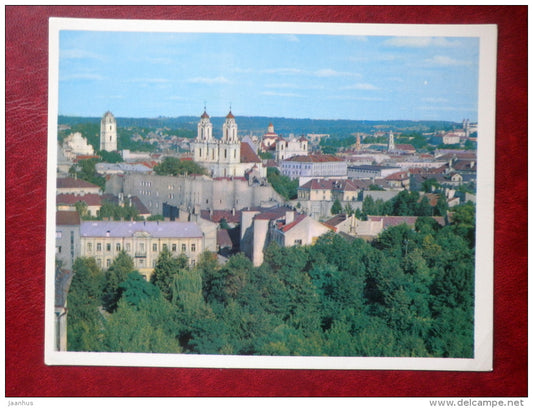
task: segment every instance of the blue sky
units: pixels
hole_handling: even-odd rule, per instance
[[[236,116],[256,116],[323,119],[386,120],[450,120],[459,122],[466,118],[477,122],[478,69],[479,43],[478,38],[440,37],[409,37],[265,34],[233,34],[61,31],[59,57],[59,115],[100,116],[109,109],[118,117],[201,116],[205,103],[210,116],[225,116],[230,108]]]

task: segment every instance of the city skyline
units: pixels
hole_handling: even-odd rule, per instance
[[[379,120],[442,120],[460,122],[464,119],[478,120],[478,95],[479,41],[476,37],[438,37],[364,36],[309,34],[172,33],[105,31],[65,31],[60,31],[59,54],[59,89],[58,114],[73,116],[100,116],[109,109],[117,117],[199,116],[205,107],[211,116],[224,116],[231,109],[237,116],[259,116],[318,119]]]

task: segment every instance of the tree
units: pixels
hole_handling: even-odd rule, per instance
[[[166,157],[163,162],[153,167],[157,175],[173,175],[173,176],[185,174],[207,174],[207,170],[200,165],[192,161],[185,160],[181,160],[175,157]]]
[[[172,297],[172,287],[175,275],[182,269],[187,268],[188,261],[185,255],[181,255],[178,257],[174,257],[167,247],[163,245],[163,248],[159,255],[153,272],[150,280],[152,284],[159,288],[164,298],[170,301]]]
[[[337,199],[336,198],[331,208],[331,214],[334,215],[338,214],[342,212],[342,206],[339,200]]]
[[[84,201],[80,200],[75,203],[75,208],[81,218],[85,219],[88,215],[88,204]]]
[[[67,349],[74,351],[97,351],[100,346],[99,344],[102,321],[102,316],[98,310],[100,303],[101,290],[103,285],[103,274],[93,258],[78,257],[75,261],[73,267],[73,276],[67,297],[68,314],[67,325]]]
[[[118,302],[122,295],[124,289],[121,285],[125,282],[128,276],[134,269],[133,260],[123,249],[114,260],[105,275],[105,281],[102,299],[103,308],[109,312],[113,312],[116,310]]]
[[[128,305],[139,307],[142,301],[158,296],[160,292],[157,287],[145,280],[143,276],[136,271],[132,271],[127,276],[126,280],[119,285],[122,292],[122,297]]]
[[[145,308],[139,310],[122,299],[118,302],[116,312],[111,315],[105,323],[105,328],[103,334],[103,351],[120,352],[168,353],[180,353],[182,350],[175,338],[164,331],[163,327],[154,327]]]
[[[273,189],[279,194],[286,200],[290,200],[294,199],[298,197],[297,191],[299,184],[298,179],[291,180],[290,178],[281,174],[277,168],[269,167],[267,170],[267,178],[268,182],[272,185]]]

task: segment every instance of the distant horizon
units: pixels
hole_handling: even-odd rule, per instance
[[[245,118],[255,118],[274,119],[293,120],[328,121],[338,121],[361,122],[440,122],[461,123],[465,120],[469,120],[471,124],[477,123],[477,121],[470,120],[470,118],[466,118],[459,120],[435,119],[351,119],[341,118],[335,119],[321,118],[299,117],[275,116],[253,115],[240,115],[232,111],[232,113],[238,121],[238,117]],[[173,116],[166,116],[162,115],[156,116],[117,116],[111,111],[110,111],[116,119],[144,119],[149,120],[186,118],[190,117],[195,118],[200,118],[201,114],[197,115],[185,114]],[[101,119],[107,111],[106,111],[99,115],[78,115],[58,114],[58,117],[79,118]],[[212,115],[207,111],[210,118],[223,119],[225,118],[227,114],[217,115]]]
[[[191,116],[200,116],[205,106],[212,117],[224,116],[230,111],[244,117],[257,116],[295,118],[315,120],[395,120],[460,122],[465,119],[478,122],[479,39],[474,37],[450,37],[362,35],[215,33],[61,30],[59,37],[59,88],[58,111],[63,116],[98,117],[109,109],[116,117],[147,118]]]

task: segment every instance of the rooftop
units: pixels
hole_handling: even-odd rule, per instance
[[[57,211],[56,214],[56,225],[80,225],[80,217],[77,211]]]
[[[244,142],[242,143],[241,144],[240,155],[240,159],[241,163],[261,163],[261,160],[258,155],[257,155],[249,144],[245,142]]]
[[[285,161],[298,162],[311,162],[315,163],[324,162],[339,162],[344,161],[344,160],[338,157],[331,155],[308,155],[306,156],[300,155],[296,156],[294,156],[285,160]]]
[[[72,178],[57,178],[56,185],[57,188],[91,188],[100,189],[100,187],[94,184],[88,182],[84,180]]]
[[[106,236],[113,237],[131,237],[138,233],[145,233],[154,238],[203,238],[202,232],[196,223],[190,222],[160,221],[87,221],[80,224],[80,237],[102,237]]]

